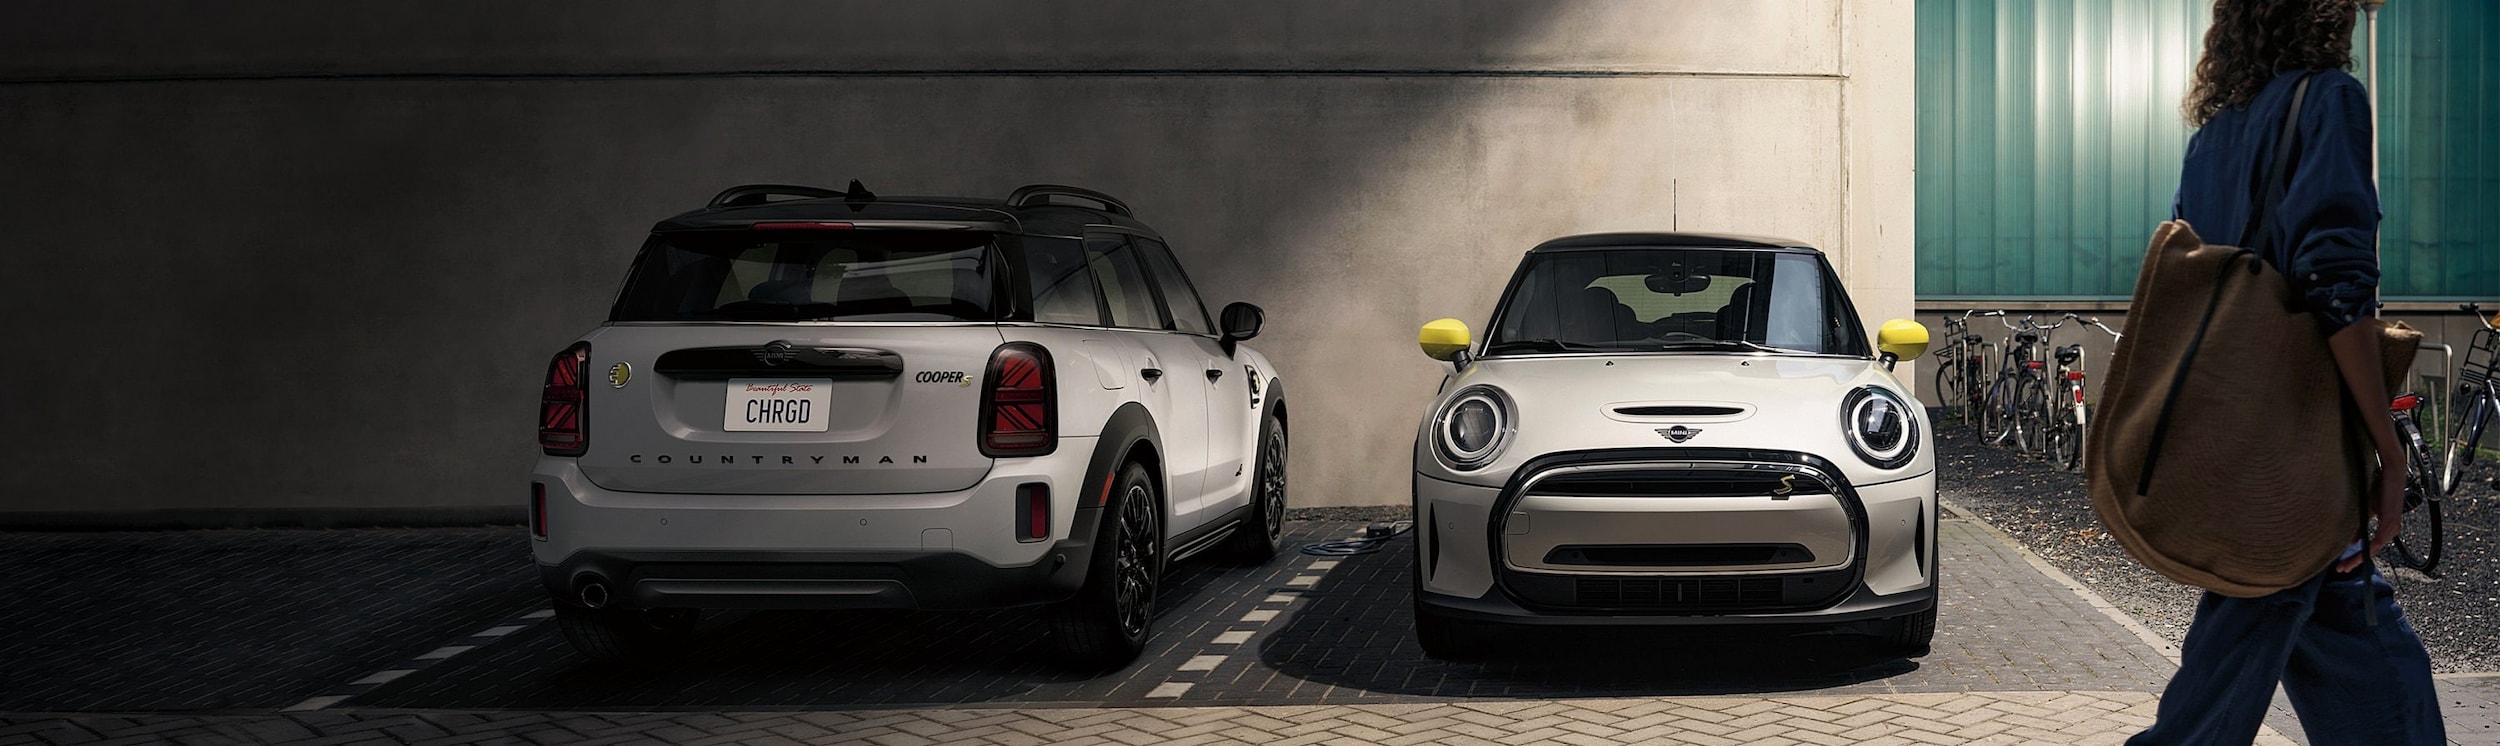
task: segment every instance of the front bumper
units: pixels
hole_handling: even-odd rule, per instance
[[[1415,510],[1424,527],[1417,543],[1419,613],[1530,624],[1829,624],[1902,616],[1932,609],[1935,603],[1936,515],[1932,473],[1867,485],[1852,485],[1830,462],[1802,453],[1727,449],[1630,449],[1556,454],[1529,462],[1500,487],[1415,476]],[[1564,480],[1557,475],[1606,476],[1619,474],[1645,480],[1628,486],[1613,478]]]

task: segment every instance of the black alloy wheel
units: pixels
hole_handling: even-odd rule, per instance
[[[1132,463],[1122,468],[1093,548],[1093,558],[1083,585],[1072,597],[1052,604],[1045,613],[1057,652],[1066,664],[1091,669],[1109,669],[1125,665],[1140,655],[1151,632],[1158,583],[1162,570],[1162,505],[1153,480],[1142,466]]]
[[[1286,431],[1281,421],[1272,416],[1262,418],[1252,486],[1251,513],[1229,542],[1232,557],[1246,563],[1262,563],[1274,557],[1281,548],[1281,537],[1287,509],[1287,490]]]

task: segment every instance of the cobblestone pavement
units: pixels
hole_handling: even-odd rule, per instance
[[[1411,548],[1405,538],[1380,553],[1331,559],[1294,554],[1253,567],[1196,561],[1175,568],[1148,657],[1115,673],[1055,670],[1038,655],[1038,629],[1027,614],[721,614],[686,661],[656,671],[592,666],[573,655],[546,621],[515,531],[433,532],[477,543],[465,592],[408,602],[413,610],[379,621],[352,604],[320,605],[305,590],[269,612],[254,606],[271,591],[251,584],[206,582],[202,578],[290,577],[315,589],[336,584],[299,562],[292,576],[249,567],[244,552],[184,556],[181,565],[211,564],[199,582],[199,614],[244,614],[191,637],[213,640],[222,634],[271,640],[270,646],[311,634],[369,640],[363,652],[315,673],[285,670],[299,662],[283,653],[250,704],[189,705],[219,685],[160,638],[55,631],[63,619],[28,617],[20,604],[0,618],[50,626],[19,626],[18,648],[99,647],[91,659],[122,669],[108,678],[16,676],[0,695],[30,714],[0,715],[0,743],[2116,743],[2148,722],[2171,663],[2139,633],[1984,525],[1954,517],[1944,521],[1945,604],[1935,651],[1914,660],[1874,655],[1850,636],[1682,631],[1667,639],[1620,630],[1594,634],[1523,630],[1511,654],[1471,665],[1427,660],[1412,645],[1406,587]],[[2441,682],[2454,743],[2500,744],[2500,678],[2452,677]],[[86,687],[127,680],[164,704],[80,705],[104,700]],[[1348,536],[1360,521],[1314,520],[1289,525],[1294,543]],[[488,581],[516,557],[524,565],[516,580]],[[0,553],[17,552],[28,535],[0,537]],[[372,534],[375,554],[408,553]],[[144,710],[240,709],[245,711],[124,714]],[[2291,743],[2269,729],[2259,743]]]

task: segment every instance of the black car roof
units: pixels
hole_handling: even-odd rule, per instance
[[[956,197],[874,196],[864,201],[835,196],[745,204],[703,207],[662,220],[653,226],[655,232],[749,227],[753,223],[780,221],[930,221],[976,223],[997,223],[1016,233],[1078,237],[1088,225],[1107,225],[1156,236],[1157,231],[1130,216],[1112,210],[1051,203],[1012,205],[1006,200]]]
[[[1709,248],[1792,251],[1820,253],[1817,249],[1803,242],[1790,239],[1750,235],[1682,232],[1619,232],[1576,235],[1549,240],[1530,249],[1530,253],[1539,253],[1637,247],[1676,248]]]

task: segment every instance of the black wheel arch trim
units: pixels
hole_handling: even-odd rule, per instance
[[[1161,460],[1162,449],[1158,428],[1142,403],[1130,402],[1120,406],[1106,422],[1091,454],[1085,478],[1078,486],[1076,502],[1080,509],[1096,509],[1097,513],[1108,514],[1098,509],[1107,505],[1109,481],[1142,447],[1152,449]],[[1165,516],[1169,515],[1169,483],[1157,485],[1157,495]],[[1152,477],[1158,482],[1166,482],[1168,478],[1158,468]]]

